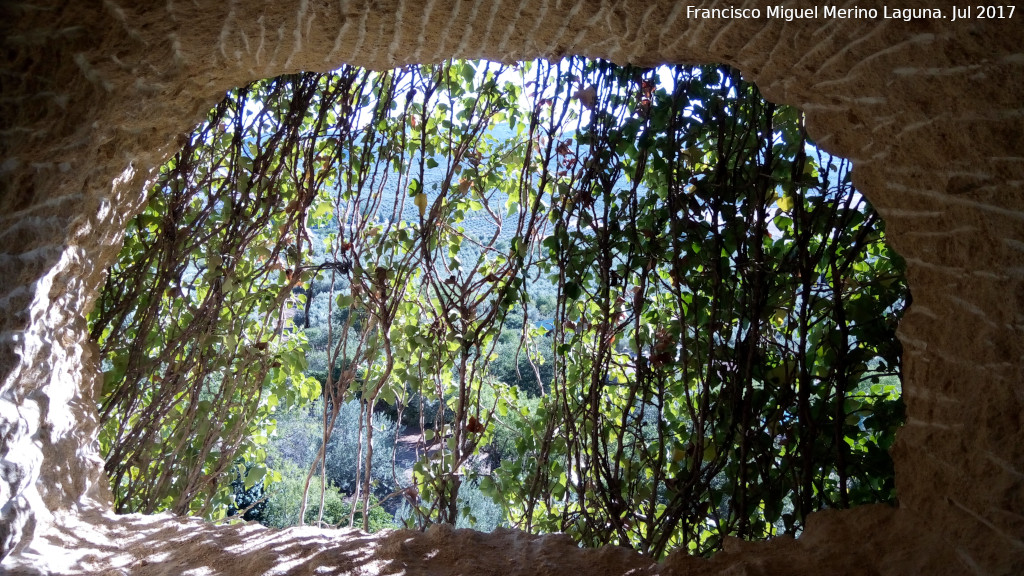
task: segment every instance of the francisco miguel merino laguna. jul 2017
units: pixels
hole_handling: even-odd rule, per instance
[[[688,18],[699,19],[784,19],[788,21],[799,19],[897,19],[907,21],[918,19],[949,19],[953,21],[964,19],[979,19],[988,18],[999,19],[1012,18],[1015,6],[980,6],[959,8],[953,6],[950,13],[938,8],[896,8],[884,7],[880,8],[841,7],[825,5],[803,8],[792,8],[781,6],[771,6],[764,8],[703,8],[688,6],[685,11]]]

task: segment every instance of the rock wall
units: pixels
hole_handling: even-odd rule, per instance
[[[99,367],[83,321],[121,241],[125,221],[140,209],[144,185],[178,140],[226,90],[254,79],[301,70],[327,70],[343,62],[379,68],[458,57],[513,60],[573,53],[631,63],[725,62],[737,66],[773,100],[804,109],[810,133],[822,147],[855,161],[855,181],[883,215],[896,248],[907,258],[914,301],[899,330],[905,349],[905,395],[909,419],[893,449],[901,507],[881,522],[866,522],[855,511],[825,515],[789,552],[794,567],[812,546],[819,557],[837,557],[884,535],[904,564],[882,564],[884,555],[866,553],[861,560],[866,571],[895,572],[941,556],[952,573],[1009,573],[1024,566],[1024,74],[1024,6],[1011,19],[951,19],[951,4],[907,1],[902,6],[943,7],[945,19],[882,19],[882,4],[861,2],[879,9],[876,19],[704,19],[687,16],[687,4],[676,0],[497,0],[490,2],[447,0],[207,0],[131,3],[123,0],[25,1],[0,4],[0,89],[0,551],[11,563],[31,552],[34,541],[72,520],[102,513],[110,504],[97,450],[94,399]],[[761,566],[770,545],[753,545],[735,553],[746,566]],[[769,4],[738,0],[737,5],[765,8]]]

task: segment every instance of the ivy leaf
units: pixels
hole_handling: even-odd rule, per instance
[[[250,489],[258,482],[262,481],[267,470],[262,466],[253,466],[246,474],[244,481],[244,483],[246,490]]]
[[[780,209],[785,212],[790,212],[793,208],[794,204],[794,200],[792,196],[786,196],[782,197],[778,199],[777,204]]]
[[[426,193],[420,192],[414,198],[414,203],[418,209],[420,218],[421,220],[424,219],[426,211],[428,199]]]
[[[594,110],[596,103],[597,93],[596,86],[592,85],[586,88],[578,90],[573,94],[573,98],[578,99],[582,105],[589,110]]]

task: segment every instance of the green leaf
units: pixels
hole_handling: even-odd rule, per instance
[[[333,210],[332,205],[328,202],[318,202],[315,208],[312,213],[312,218],[316,220],[322,220],[328,217],[332,214]]]
[[[467,86],[472,86],[474,81],[476,72],[472,65],[468,61],[462,64],[461,74]]]
[[[263,466],[252,466],[246,474],[244,481],[245,490],[249,490],[264,478],[266,470]]]
[[[565,283],[565,293],[567,298],[574,301],[579,299],[579,298],[582,293],[582,289],[578,282],[570,281]]]
[[[793,208],[794,204],[794,200],[792,196],[787,195],[779,198],[777,202],[778,207],[784,212],[790,212]]]

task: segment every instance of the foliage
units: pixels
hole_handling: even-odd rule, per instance
[[[532,333],[532,337],[524,338],[522,328],[524,324],[521,319],[510,317],[505,321],[504,330],[498,339],[494,352],[494,358],[489,365],[489,373],[502,382],[522,390],[531,395],[538,396],[550,388],[553,375],[553,342],[550,335],[540,335],[538,330]],[[532,322],[526,322],[528,327]]]
[[[492,532],[497,528],[506,526],[505,516],[503,508],[481,490],[476,482],[469,482],[461,485],[458,500],[458,506],[462,513],[455,524],[456,528],[473,529],[482,532]],[[396,512],[394,519],[395,523],[406,528],[415,528],[421,525],[421,519],[411,505],[406,500]]]
[[[254,473],[254,466],[246,466],[237,468],[235,476],[231,483],[231,489],[233,493],[233,501],[227,512],[227,516],[235,516],[240,514],[245,521],[262,521],[267,507],[267,496],[262,476],[258,471]],[[255,481],[256,475],[260,475],[260,481]],[[247,477],[250,481],[246,482]]]
[[[261,463],[267,435],[272,429],[275,404],[292,405],[320,394],[314,382],[306,380],[303,337],[285,330],[287,311],[302,299],[292,292],[303,281],[293,269],[310,242],[302,230],[317,190],[302,179],[300,157],[310,154],[310,143],[302,138],[304,127],[327,120],[311,105],[325,76],[311,75],[260,82],[234,92],[214,109],[205,122],[186,138],[182,149],[161,170],[151,190],[146,210],[129,224],[123,248],[108,277],[90,321],[92,337],[100,343],[105,372],[99,407],[101,426],[99,437],[118,512],[163,510],[223,517],[231,500],[229,482],[235,458]]]
[[[425,436],[446,438],[438,453],[418,464],[419,490],[430,506],[423,512],[427,518],[453,523],[458,517],[457,495],[463,467],[487,437],[483,432],[494,406],[481,406],[480,395],[489,358],[506,312],[522,287],[524,237],[540,222],[538,198],[531,209],[496,212],[495,194],[508,201],[519,189],[517,176],[497,159],[513,160],[528,152],[524,139],[515,137],[499,141],[487,132],[497,117],[515,108],[518,90],[512,83],[497,83],[503,68],[484,63],[480,72],[470,63],[448,63],[381,73],[358,100],[366,103],[369,122],[330,141],[349,162],[337,168],[328,163],[314,168],[338,174],[332,208],[337,230],[327,238],[329,254],[348,265],[332,267],[326,317],[333,318],[333,305],[342,310],[338,331],[328,324],[325,393],[330,406],[342,407],[344,398],[357,396],[363,408],[364,451],[358,453],[357,463],[372,463],[374,427],[364,426],[379,403],[407,406],[414,397],[437,409],[415,409]],[[469,212],[486,214],[496,232],[482,238],[460,226]],[[516,246],[517,258],[496,251],[503,227],[517,231],[508,246]],[[371,491],[372,464],[363,466],[361,483],[354,487],[365,498]],[[335,432],[338,416],[336,408],[326,418],[325,438]],[[393,177],[402,193],[389,197],[381,195]],[[439,169],[440,180],[428,182],[426,169]],[[330,466],[323,451],[320,466]]]
[[[360,403],[356,401],[349,401],[340,410],[337,422],[328,447],[328,459],[327,470],[328,476],[342,489],[348,493],[355,492],[358,476],[357,456],[359,453]],[[369,470],[373,494],[382,497],[396,490],[395,480],[396,474],[392,466],[392,458],[396,437],[396,426],[394,421],[384,414],[374,413],[371,424],[374,431],[372,439],[374,450]]]
[[[795,533],[812,510],[895,499],[891,465],[886,453],[901,417],[890,388],[867,385],[877,374],[898,371],[900,349],[894,331],[905,293],[900,262],[882,241],[882,222],[850,185],[848,165],[822,154],[810,158],[797,114],[763,101],[756,89],[725,68],[675,69],[671,91],[660,88],[653,72],[589,62],[577,69],[589,91],[590,120],[559,153],[565,169],[552,199],[554,232],[543,241],[549,257],[543,264],[559,285],[555,385],[524,432],[518,459],[501,468],[489,488],[508,508],[514,521],[532,530],[564,531],[588,544],[622,543],[657,556],[680,545],[700,554],[719,548],[725,535],[760,539],[781,531]]]
[[[309,470],[319,458],[323,429],[324,403],[321,398],[310,406],[277,411],[277,430],[267,445],[267,465],[274,469]],[[334,432],[329,439],[325,455],[327,464],[326,475],[330,488],[344,495],[354,494],[359,478],[358,455],[365,438],[361,438],[361,404],[353,399],[339,408]],[[394,480],[397,475],[392,458],[396,436],[396,424],[384,414],[373,414],[373,427],[376,432],[373,437],[374,451],[371,474],[374,498],[383,497],[395,490]],[[295,506],[293,517],[297,523],[300,498],[295,498],[294,490],[282,488],[273,490],[266,496],[276,508]],[[322,482],[314,481],[319,475],[310,479],[310,495],[314,500],[318,498]],[[294,499],[294,502],[279,502],[274,499]]]
[[[725,536],[756,538],[799,531],[811,510],[895,499],[888,448],[902,419],[898,380],[900,352],[894,329],[907,298],[900,260],[885,246],[882,222],[849,182],[849,164],[809,147],[798,112],[770,104],[727,67],[645,69],[572,59],[510,66],[456,61],[375,73],[348,67],[329,75],[305,74],[249,87],[269,100],[259,115],[233,95],[226,102],[228,129],[213,118],[166,170],[171,176],[207,157],[204,179],[162,179],[153,198],[182,192],[200,215],[189,218],[158,199],[133,227],[93,324],[104,346],[110,384],[101,402],[106,424],[103,440],[121,508],[207,512],[218,504],[190,509],[168,479],[182,477],[188,493],[214,495],[236,457],[249,464],[242,489],[271,465],[266,522],[373,525],[378,502],[402,496],[413,524],[472,522],[568,533],[587,545],[618,543],[657,556],[679,547],[704,555],[720,548]],[[413,467],[411,484],[394,468],[395,422],[413,422],[429,450]],[[193,416],[208,395],[213,422],[233,424],[196,429],[168,415]],[[186,440],[199,442],[205,468],[180,448]],[[275,409],[296,406],[319,392],[314,412]],[[202,242],[181,244],[184,226],[204,233]],[[190,313],[212,292],[214,315]],[[237,354],[238,341],[260,344],[258,356]],[[245,449],[240,437],[263,444],[272,435],[271,449]],[[167,293],[167,286],[189,285],[188,294]],[[250,150],[247,142],[280,132]],[[498,505],[485,513],[482,493]],[[169,263],[190,262],[168,275]],[[127,432],[110,423],[127,418]],[[277,417],[278,435],[266,432]]]
[[[272,484],[267,493],[267,505],[261,521],[268,526],[282,528],[304,524],[318,525],[324,527],[341,527],[348,526],[353,511],[350,502],[345,501],[346,495],[329,480],[324,491],[321,476],[312,477],[308,493],[305,489],[306,479],[304,469],[286,461],[281,467],[282,480]],[[371,498],[370,509],[366,530],[371,533],[395,527],[392,516],[377,503],[376,498]],[[305,510],[304,522],[299,522],[299,512],[303,502],[304,494],[310,495],[309,503]],[[357,507],[354,513],[354,526],[362,526],[362,510]],[[324,514],[320,517],[321,503]]]

